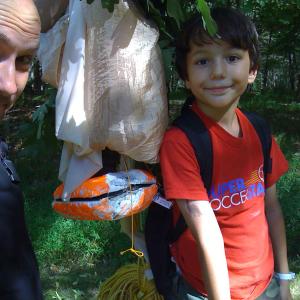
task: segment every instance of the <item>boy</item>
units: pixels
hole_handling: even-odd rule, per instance
[[[42,295],[38,269],[36,260],[28,234],[25,221],[23,199],[17,175],[12,164],[7,158],[7,146],[2,138],[0,140],[0,218],[0,300],[38,300],[42,299]],[[39,45],[40,21],[37,10],[32,0],[0,0],[0,7],[0,116],[0,120],[3,118],[6,112],[16,101],[22,92],[27,82],[32,60]]]
[[[259,54],[256,29],[250,20],[239,12],[232,9],[219,8],[212,10],[212,15],[218,26],[218,35],[212,38],[205,32],[199,15],[190,20],[184,28],[176,49],[176,60],[178,71],[194,98],[192,109],[208,128],[212,143],[213,153],[213,171],[211,191],[207,191],[204,187],[194,150],[184,133],[179,128],[173,127],[166,133],[161,148],[160,157],[166,198],[175,200],[174,221],[181,212],[189,227],[171,247],[172,254],[181,272],[180,277],[175,288],[178,299],[208,299],[212,300],[243,299],[291,299],[288,279],[292,277],[288,266],[284,223],[280,207],[276,195],[276,182],[288,169],[287,162],[273,138],[271,148],[272,170],[267,176],[267,183],[264,187],[263,156],[261,144],[254,128],[242,112],[237,108],[239,100],[249,84],[253,83],[257,74]],[[278,274],[280,287],[272,280],[274,269]]]

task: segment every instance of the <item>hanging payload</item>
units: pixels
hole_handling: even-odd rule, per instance
[[[111,13],[101,7],[101,1],[95,1],[90,5],[83,1],[70,0],[67,13],[56,24],[51,30],[42,35],[38,56],[42,66],[44,79],[53,85],[58,84],[58,90],[56,98],[56,137],[64,141],[59,172],[59,177],[63,182],[63,186],[60,192],[62,200],[69,200],[73,192],[103,167],[102,151],[107,148],[138,161],[149,163],[157,163],[159,147],[168,122],[166,90],[162,61],[157,43],[159,32],[149,21],[144,18],[132,1],[120,0]]]
[[[61,185],[55,190],[53,206],[54,210],[66,217],[74,219],[85,220],[115,220],[138,213],[150,204],[157,191],[156,179],[149,173],[145,171],[136,169],[132,169],[127,172],[123,171],[119,172],[109,173],[101,176],[88,179],[71,193],[69,201],[63,201],[62,197],[63,185]]]

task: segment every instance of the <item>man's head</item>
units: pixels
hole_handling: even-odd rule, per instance
[[[5,113],[15,102],[23,90],[26,84],[32,59],[38,47],[40,30],[40,19],[36,8],[32,0],[1,0],[0,3],[0,119],[2,119]]]
[[[228,8],[217,8],[212,10],[211,13],[218,26],[218,31],[217,36],[221,38],[221,40],[225,42],[234,48],[239,48],[248,51],[251,63],[250,66],[251,70],[258,70],[259,56],[258,37],[256,29],[250,19],[236,10]],[[201,46],[212,43],[214,41],[218,42],[219,38],[213,38],[208,35],[203,26],[201,15],[197,14],[186,23],[183,28],[182,33],[178,39],[176,49],[176,64],[179,75],[183,80],[187,79],[186,59],[192,44]]]

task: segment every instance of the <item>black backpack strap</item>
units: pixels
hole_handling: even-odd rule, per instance
[[[181,129],[185,134],[192,145],[198,163],[200,168],[200,171],[203,182],[208,194],[210,194],[211,184],[212,180],[213,162],[213,158],[211,138],[209,133],[206,127],[202,121],[197,115],[189,106],[185,104],[183,108],[182,113],[173,123],[173,125]],[[187,228],[187,225],[181,213],[178,221],[169,234],[169,239],[170,243],[174,243]]]
[[[166,299],[178,299],[172,296],[172,279],[176,271],[176,266],[171,260],[169,244],[175,242],[188,227],[181,213],[176,226],[173,226],[172,209],[168,209],[154,202],[153,201],[149,207],[145,225],[145,237],[151,268],[154,276],[154,280],[158,291]],[[195,152],[196,157],[200,167],[202,179],[209,194],[211,184],[212,170],[212,149],[210,135],[202,122],[196,114],[191,110],[190,105],[192,101],[189,98],[184,105],[182,111],[181,116],[174,121],[173,125],[181,129],[190,141]]]
[[[19,183],[20,181],[20,179],[18,173],[17,173],[13,163],[8,158],[8,146],[3,138],[0,137],[0,164],[6,172],[10,179],[13,183]]]
[[[263,167],[264,171],[265,184],[266,184],[267,174],[272,172],[272,160],[270,155],[271,149],[272,139],[271,130],[267,122],[262,118],[255,113],[252,113],[243,111],[244,114],[248,119],[251,123],[255,129],[259,137],[262,146],[264,161]]]
[[[166,299],[171,296],[173,283],[172,279],[176,273],[176,265],[172,262],[168,240],[168,234],[173,225],[172,222],[172,209],[168,209],[155,202],[152,202],[149,207],[145,223],[145,238],[148,255],[151,268],[153,274],[156,287],[159,293]]]

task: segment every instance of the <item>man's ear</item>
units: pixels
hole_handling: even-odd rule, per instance
[[[250,70],[248,77],[248,84],[250,84],[254,83],[255,80],[257,75],[257,71],[259,70],[255,69],[252,69],[254,70]]]

